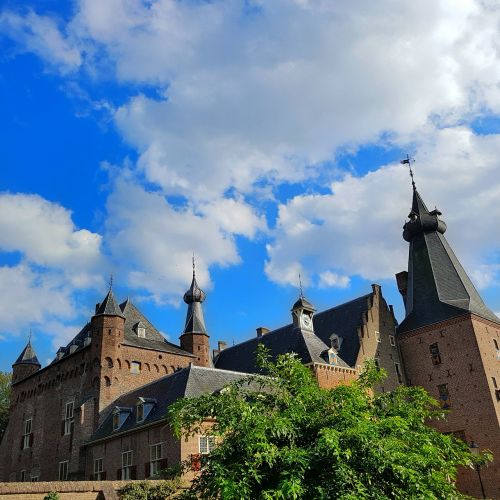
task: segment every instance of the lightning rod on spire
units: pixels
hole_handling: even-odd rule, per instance
[[[299,273],[298,275],[299,279],[299,283],[300,297],[303,298],[303,290],[301,278],[301,274]]]
[[[111,291],[113,286],[113,273],[110,273],[109,284],[109,291]]]
[[[416,189],[416,185],[414,181],[414,176],[413,171],[410,164],[415,162],[415,159],[412,158],[407,154],[405,159],[401,160],[400,159],[400,163],[404,165],[408,165],[411,179],[412,181],[412,185],[414,192]]]

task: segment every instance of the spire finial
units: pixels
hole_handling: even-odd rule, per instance
[[[400,161],[401,164],[405,164],[409,166],[409,171],[412,182],[412,186],[414,191],[416,191],[416,185],[414,181],[414,176],[413,171],[411,167],[411,163],[413,163],[416,161],[407,154],[405,159],[401,160]]]
[[[192,259],[193,276],[193,278],[195,278],[195,255],[193,250]]]
[[[110,273],[109,286],[109,291],[111,291],[113,286],[113,273]]]
[[[29,336],[28,343],[31,343],[32,334],[32,330],[30,326],[29,332]]]
[[[298,276],[299,280],[299,284],[300,296],[301,298],[305,297],[303,295],[303,290],[301,278],[301,274],[299,272]]]

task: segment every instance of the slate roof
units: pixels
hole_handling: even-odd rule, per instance
[[[41,365],[38,359],[32,346],[31,341],[29,341],[13,365],[24,364],[32,364],[36,365],[41,366]]]
[[[162,334],[158,331],[135,305],[128,299],[118,306],[110,290],[105,300],[98,308],[99,314],[108,314],[107,312],[99,312],[102,310],[114,311],[109,314],[115,313],[115,305],[120,310],[119,316],[125,318],[124,337],[123,344],[135,347],[154,350],[169,353],[181,355],[193,358],[195,356],[172,343],[166,340]],[[63,352],[63,356],[70,354],[70,346],[77,345],[77,351],[82,349],[86,346],[84,342],[87,337],[91,336],[91,324],[87,323],[80,331],[65,347],[61,347],[59,351]],[[142,323],[142,325],[145,329],[145,338],[138,337],[136,327],[138,323]],[[57,357],[52,362],[59,361]]]
[[[169,406],[180,398],[195,397],[205,394],[210,394],[219,390],[231,383],[248,376],[248,374],[202,367],[198,367],[191,365],[172,374],[168,375],[119,397],[113,404],[114,407],[133,408],[133,412],[129,415],[121,427],[115,432],[112,428],[112,411],[107,417],[102,424],[90,438],[91,442],[124,432],[134,430],[153,423],[165,420]],[[143,422],[136,423],[135,406],[139,398],[154,399],[156,403]]]
[[[412,210],[415,219],[405,223],[403,236],[410,244],[408,270],[408,282],[406,302],[406,317],[398,328],[400,333],[462,315],[466,312],[470,312],[489,320],[500,323],[500,320],[485,304],[444,236],[446,225],[439,217],[440,213],[436,210],[430,212],[415,188],[413,195]]]
[[[357,328],[363,325],[363,314],[368,310],[372,294],[367,294],[351,301],[330,309],[317,313],[313,318],[314,334],[294,329],[292,323],[259,337],[255,337],[247,341],[225,349],[219,353],[214,362],[215,367],[237,371],[254,372],[258,371],[256,364],[256,350],[259,343],[264,344],[270,351],[272,357],[288,352],[296,352],[303,363],[317,362],[326,363],[325,351],[329,349],[331,343],[330,338],[333,333],[343,337],[339,352],[339,366],[348,367],[354,367],[360,347]]]
[[[104,300],[99,306],[95,314],[96,316],[101,315],[113,315],[123,317],[122,311],[118,305],[115,299],[111,288]]]

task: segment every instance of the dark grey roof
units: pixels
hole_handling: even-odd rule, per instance
[[[190,287],[184,295],[183,300],[188,304],[195,302],[202,302],[206,299],[206,295],[203,291],[198,285],[197,283],[194,268],[193,273],[192,282]]]
[[[91,437],[90,442],[102,439],[116,434],[133,430],[152,423],[165,420],[169,406],[180,398],[195,397],[205,394],[210,394],[223,388],[232,382],[243,379],[247,374],[209,368],[190,366],[123,395],[114,402],[115,407],[135,408],[133,412],[129,415],[118,431],[112,431],[112,411]],[[136,423],[135,406],[139,398],[150,399],[155,399],[156,403],[143,422]]]
[[[292,310],[299,308],[303,308],[311,311],[315,311],[316,310],[314,307],[305,297],[301,295],[297,301],[293,304]]]
[[[406,317],[397,330],[403,332],[462,315],[467,311],[500,324],[500,319],[486,306],[444,236],[446,224],[439,219],[440,212],[436,210],[429,212],[416,188],[413,195],[411,219],[405,224],[403,236],[410,243],[408,269],[408,283],[406,301]]]
[[[31,364],[41,366],[41,365],[38,359],[32,346],[31,341],[29,341],[13,365],[14,366],[20,364]]]
[[[197,283],[194,268],[193,271],[193,276],[191,285],[188,291],[184,295],[184,300],[188,306],[185,325],[183,333],[198,333],[207,334],[202,307],[201,303],[205,300],[206,296]]]
[[[221,351],[214,361],[215,367],[229,370],[250,372],[254,373],[260,371],[256,365],[256,355],[257,345],[262,344],[268,348],[272,359],[281,354],[292,352],[297,354],[302,363],[309,363],[313,362],[322,363],[327,362],[327,351],[330,346],[329,336],[333,333],[341,334],[328,320],[324,315],[334,310],[330,310],[317,314],[313,319],[315,333],[305,332],[290,324],[268,333],[260,337],[256,337]],[[339,366],[349,367],[342,351],[345,346],[350,348],[345,351],[352,350],[352,342],[346,341],[342,344],[339,354]],[[358,319],[358,324],[362,323],[360,312]],[[364,305],[366,311],[367,303],[365,299]],[[342,331],[345,335],[349,328]],[[356,340],[358,338],[353,325]]]
[[[124,338],[123,342],[124,344],[136,347],[150,349],[193,357],[192,354],[169,342],[162,335],[149,321],[135,305],[128,299],[119,306],[125,318]],[[142,323],[145,329],[145,338],[139,338],[134,327],[139,323]]]
[[[111,315],[123,317],[122,312],[115,299],[113,293],[111,288],[104,300],[99,306],[95,314],[96,316],[101,315]]]

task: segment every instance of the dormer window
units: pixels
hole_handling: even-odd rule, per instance
[[[148,398],[144,398],[140,397],[137,401],[136,406],[136,422],[139,423],[145,420],[156,403],[156,399]]]
[[[328,361],[330,365],[334,365],[334,366],[339,364],[339,360],[337,352],[337,349],[334,349],[333,347],[328,350]]]
[[[113,427],[113,431],[119,430],[123,425],[127,419],[130,413],[132,413],[132,408],[115,407],[113,411],[112,423]]]
[[[336,334],[333,334],[330,336],[331,348],[334,350],[338,352],[340,350],[343,340],[344,339],[340,336]]]
[[[134,326],[134,329],[136,333],[139,338],[145,338],[146,336],[146,329],[144,324],[140,321]]]

